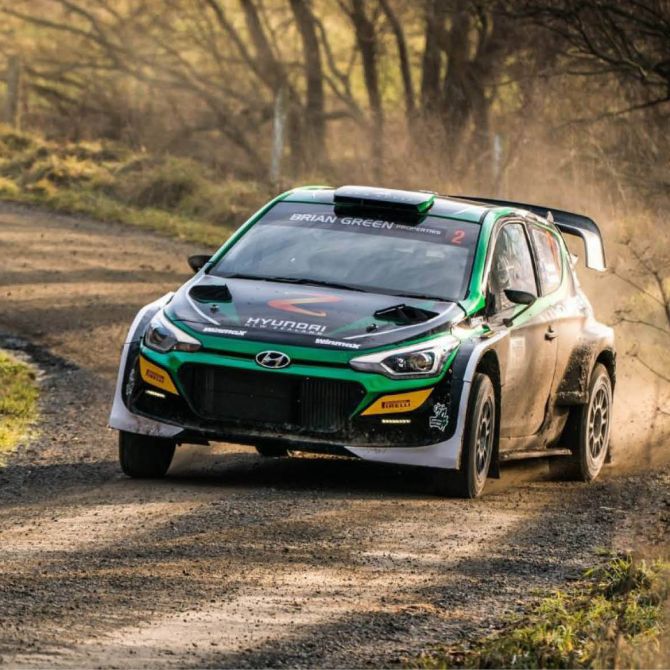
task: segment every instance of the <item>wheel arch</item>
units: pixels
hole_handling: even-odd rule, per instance
[[[109,427],[118,430],[141,435],[168,438],[173,438],[183,431],[180,427],[164,423],[134,414],[127,407],[123,397],[123,388],[127,370],[132,361],[129,355],[132,347],[138,347],[139,340],[148,322],[172,297],[173,293],[168,294],[144,307],[139,311],[129,329],[128,334],[122,348],[118,370],[114,398],[108,422]]]
[[[597,356],[594,363],[594,366],[599,363],[605,367],[609,375],[613,391],[616,383],[616,355],[612,348],[605,348]]]
[[[499,360],[495,350],[489,349],[483,353],[476,366],[475,372],[487,375],[491,380],[494,390],[496,406],[495,422],[494,447],[489,472],[489,476],[495,478],[500,478],[500,472],[499,445],[500,435],[501,401],[501,372]]]

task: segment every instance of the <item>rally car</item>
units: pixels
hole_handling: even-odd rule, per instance
[[[298,451],[345,455],[381,462],[434,468],[441,491],[465,497],[480,496],[487,478],[499,476],[500,462],[513,458],[564,455],[577,478],[593,480],[608,456],[615,369],[613,331],[597,321],[576,277],[575,263],[562,234],[581,236],[588,268],[606,269],[599,227],[587,217],[539,206],[467,197],[444,197],[431,193],[354,186],[302,187],[282,194],[258,211],[212,256],[193,256],[188,261],[196,274],[179,289],[160,298],[137,313],[123,347],[110,423],[119,433],[120,467],[131,477],[162,477],[168,470],[177,444],[225,441],[253,445],[261,455],[275,457]]]

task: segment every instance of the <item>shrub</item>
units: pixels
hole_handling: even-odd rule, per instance
[[[12,180],[8,178],[0,176],[0,196],[11,197],[9,198],[18,196],[20,192],[20,188],[18,184]]]
[[[158,161],[141,160],[136,161],[117,172],[117,181],[116,192],[129,203],[141,207],[154,207],[166,209],[177,209],[185,198],[196,192],[202,179],[201,170],[197,164],[189,160],[170,157],[164,160]]]

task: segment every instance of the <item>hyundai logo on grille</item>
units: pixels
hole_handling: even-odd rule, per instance
[[[277,351],[263,351],[256,355],[255,359],[258,364],[263,367],[275,369],[284,368],[290,364],[291,360],[287,355]]]

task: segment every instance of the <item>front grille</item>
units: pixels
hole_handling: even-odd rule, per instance
[[[213,366],[191,364],[180,367],[179,376],[194,412],[203,418],[215,421],[229,421],[287,427],[310,432],[340,432],[345,430],[349,423],[349,418],[366,393],[359,383],[323,379],[278,373],[249,371]]]

